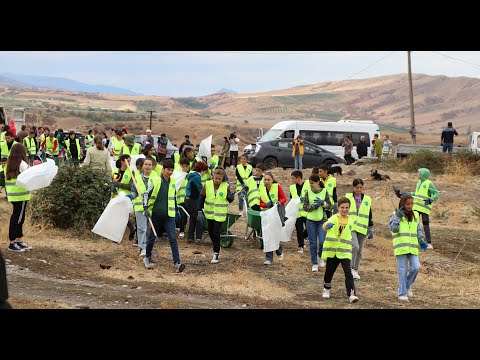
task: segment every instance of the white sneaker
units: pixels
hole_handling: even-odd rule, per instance
[[[328,289],[324,288],[322,293],[322,297],[326,299],[329,299],[330,297],[330,289]]]
[[[271,265],[272,262],[269,260],[265,260],[264,265]]]
[[[326,266],[326,262],[322,259],[320,259],[319,263],[319,267],[324,268]]]
[[[407,293],[408,297],[413,297],[414,296],[413,293],[412,289],[407,289]]]
[[[356,302],[360,299],[355,295],[355,291],[353,290],[352,289],[349,297],[349,302],[352,303]]]
[[[283,251],[281,255],[278,255],[278,259],[279,261],[283,261],[284,257]]]
[[[433,249],[433,247],[431,243],[428,243],[427,248],[428,249]]]
[[[215,264],[219,262],[219,255],[218,253],[214,253],[213,256],[212,261],[211,259],[211,263]]]
[[[150,269],[154,267],[154,265],[151,261],[151,259],[145,256],[143,260],[144,264],[147,269]]]
[[[185,235],[184,232],[180,232],[178,236],[180,238],[184,238]]]
[[[357,271],[358,270],[352,269],[351,270],[351,274],[352,272],[353,279],[360,279],[360,277]]]
[[[311,271],[314,272],[318,272],[318,268],[319,268],[318,264],[314,264],[313,266],[312,264],[312,268]]]
[[[408,302],[409,300],[408,296],[399,296],[398,299],[402,301]]]
[[[298,247],[298,251],[296,252],[300,253],[303,253],[304,251],[304,247]]]
[[[141,249],[140,254],[140,256],[146,256],[146,249]]]
[[[241,216],[243,216],[243,211],[240,211],[239,214]]]

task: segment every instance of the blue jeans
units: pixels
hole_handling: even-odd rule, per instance
[[[304,157],[300,155],[296,151],[294,159],[295,161],[295,170],[301,170],[303,166],[302,161],[302,157]]]
[[[420,269],[420,264],[418,255],[406,254],[396,256],[397,268],[399,283],[398,292],[398,296],[407,296],[407,290],[411,289]],[[408,262],[410,262],[410,270],[408,273]]]
[[[309,242],[310,244],[310,252],[312,265],[318,264],[318,260],[317,256],[321,257],[323,246],[325,240],[326,234],[322,227],[325,221],[326,220],[318,221],[313,221],[307,219],[306,224]],[[319,239],[318,253],[317,250],[317,239]]]
[[[265,252],[266,260],[273,262],[273,251],[269,252]],[[275,251],[278,256],[282,255],[283,251],[283,249],[281,243],[280,244],[279,248]]]
[[[161,238],[164,228],[167,233],[171,249],[174,264],[180,263],[180,259],[178,247],[175,230],[175,218],[164,215],[156,215],[154,212],[152,215],[152,222],[156,232]],[[151,258],[154,243],[155,241],[155,236],[152,229],[150,229],[146,246],[146,256]]]
[[[444,143],[443,146],[443,151],[444,153],[448,151],[450,154],[453,150],[453,143]]]

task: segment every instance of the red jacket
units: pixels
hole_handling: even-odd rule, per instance
[[[286,198],[285,194],[280,184],[278,184],[278,193],[279,201],[283,204],[285,204],[287,199]],[[263,208],[267,208],[266,204],[263,200],[262,202],[262,198],[260,198],[260,207]]]

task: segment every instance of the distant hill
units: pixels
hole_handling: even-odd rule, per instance
[[[13,79],[3,76],[0,75],[0,84],[1,86],[12,87],[27,87],[31,84],[29,84],[19,81],[17,81]]]
[[[235,91],[227,88],[223,88],[214,93],[215,94],[229,93],[230,94],[237,94],[239,93]]]
[[[0,76],[0,82],[4,79],[11,82],[9,86],[25,87],[44,88],[95,93],[129,95],[141,95],[130,90],[118,87],[106,85],[92,85],[65,78],[58,77],[38,76],[18,74],[9,73],[5,73]]]

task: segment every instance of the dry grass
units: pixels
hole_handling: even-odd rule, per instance
[[[472,175],[471,169],[469,165],[464,163],[457,160],[453,160],[445,170],[445,181],[452,183],[464,184],[471,179]]]

